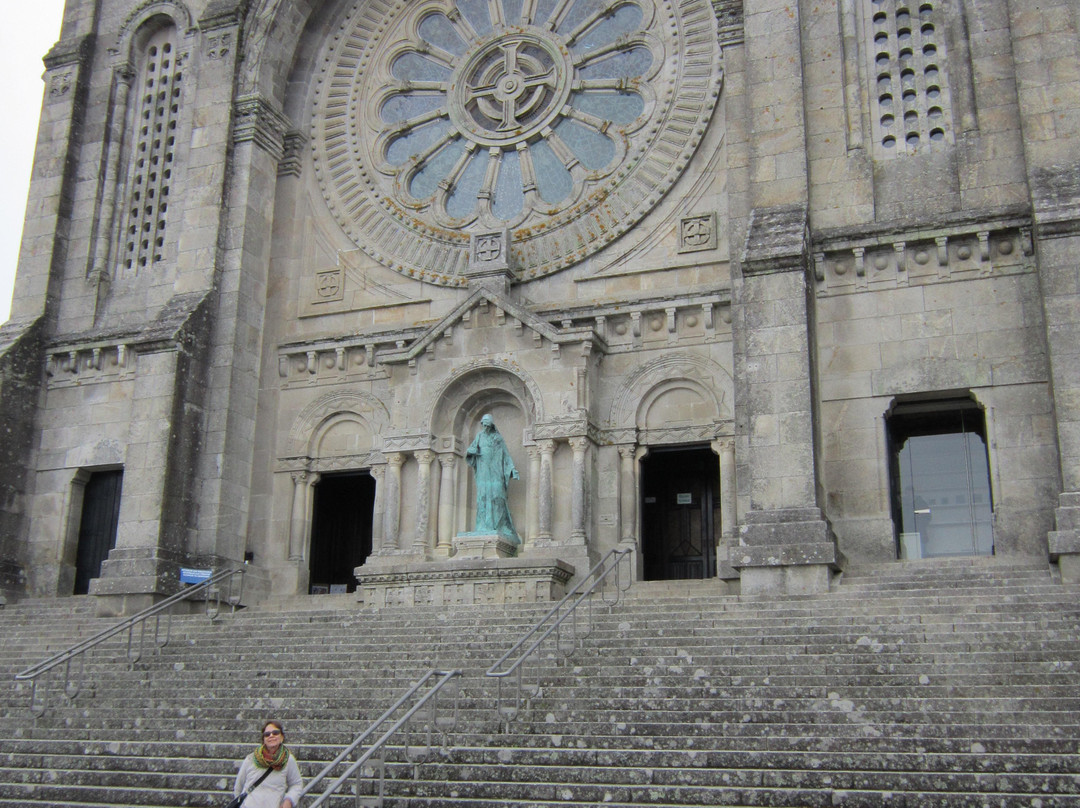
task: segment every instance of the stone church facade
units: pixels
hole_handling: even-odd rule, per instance
[[[246,567],[245,600],[348,590],[369,605],[550,599],[611,549],[632,549],[637,579],[715,578],[730,591],[754,594],[819,592],[843,569],[904,559],[964,556],[1047,561],[1067,579],[1080,580],[1080,11],[1077,0],[791,0],[68,0],[60,40],[45,58],[45,94],[11,320],[0,329],[0,583],[8,596],[97,594],[104,611],[126,611],[178,590],[180,568]],[[492,414],[520,472],[507,491],[521,545],[515,556],[465,549],[456,539],[474,523],[475,483],[463,456],[484,414]]]

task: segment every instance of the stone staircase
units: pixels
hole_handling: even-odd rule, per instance
[[[538,689],[516,721],[505,728],[494,706],[495,685],[481,675],[548,607],[538,604],[398,609],[246,609],[211,623],[203,616],[174,617],[170,646],[128,669],[122,644],[114,640],[87,663],[95,681],[71,703],[56,697],[42,719],[29,715],[26,687],[12,682],[14,673],[101,627],[84,598],[18,603],[0,611],[0,805],[224,806],[239,759],[251,749],[261,720],[284,718],[289,744],[310,777],[429,667],[462,668],[459,723],[449,745],[412,764],[397,749],[386,790],[389,806],[583,806],[916,806],[1080,808],[1080,587],[1056,584],[1045,566],[976,559],[899,563],[849,574],[826,595],[772,600],[724,596],[713,581],[637,583],[616,607],[596,606],[589,622],[590,634],[569,657],[548,647]]]

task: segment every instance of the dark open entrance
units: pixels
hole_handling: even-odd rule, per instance
[[[941,556],[990,555],[994,553],[993,512],[984,412],[971,397],[897,403],[886,417],[890,451],[890,470],[893,518],[897,534],[898,558],[912,559]]]
[[[720,524],[719,503],[719,477],[717,456],[707,447],[669,449],[652,449],[642,464],[642,542],[645,580],[699,579],[716,576],[714,525]]]
[[[123,470],[109,470],[91,473],[84,489],[76,558],[76,572],[73,594],[88,594],[90,581],[100,576],[102,564],[115,545],[119,515]]]
[[[354,568],[361,565],[371,553],[375,486],[375,479],[367,472],[323,475],[315,487],[310,554],[310,592],[314,594],[335,591],[353,592],[356,587]]]

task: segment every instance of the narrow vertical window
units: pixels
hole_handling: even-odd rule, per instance
[[[132,96],[135,115],[128,180],[127,204],[123,210],[124,221],[121,231],[121,253],[119,260],[123,273],[135,274],[161,260],[163,255],[181,90],[182,74],[178,58],[175,27],[170,26],[160,30],[150,37],[143,52]]]
[[[903,559],[943,556],[981,556],[994,554],[993,509],[984,414],[971,399],[951,399],[939,401],[897,404],[886,419],[891,450],[891,474],[893,515],[898,541],[898,556]]]
[[[941,147],[953,140],[948,88],[946,83],[944,22],[940,0],[865,0],[866,49],[870,81],[871,125],[875,140],[875,154],[885,159]]]

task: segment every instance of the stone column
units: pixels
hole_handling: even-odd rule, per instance
[[[712,445],[719,458],[721,518],[721,535],[725,538],[732,538],[736,537],[737,509],[736,470],[734,440],[726,439],[719,441],[715,441]]]
[[[540,492],[540,448],[534,445],[525,447],[525,453],[529,459],[529,472],[528,489],[525,494],[525,527],[526,535],[521,536],[521,550],[525,550],[525,543],[535,538],[540,531],[540,514],[537,506]]]
[[[441,557],[449,557],[452,549],[452,543],[454,531],[454,517],[456,509],[456,473],[458,457],[452,453],[439,455],[439,461],[441,468],[441,483],[439,488],[438,507],[438,522],[436,554]]]
[[[585,519],[586,515],[586,453],[589,441],[584,437],[575,437],[568,440],[573,452],[571,506],[571,529],[570,538],[573,543],[585,544],[586,539]]]
[[[730,563],[740,571],[742,594],[806,594],[828,590],[832,570],[837,567],[835,540],[817,502],[814,426],[815,407],[810,363],[811,339],[806,264],[806,210],[798,205],[782,209],[755,211],[743,259],[743,273],[739,297],[741,355],[737,367],[743,400],[736,424],[746,431],[747,451],[745,470],[750,494],[750,511],[743,516],[740,543]]]
[[[637,542],[636,516],[637,508],[637,487],[635,454],[636,448],[632,445],[618,446],[620,461],[619,488],[620,538],[621,543],[636,546]]]
[[[304,556],[304,539],[307,523],[306,493],[308,489],[307,479],[309,475],[307,471],[292,472],[293,491],[289,526],[288,557],[290,561],[301,561]]]
[[[552,539],[553,475],[553,457],[555,449],[555,441],[550,439],[536,441],[540,451],[540,469],[537,504],[538,516],[538,527],[537,538],[548,541]]]
[[[379,555],[384,551],[385,539],[385,511],[386,493],[385,489],[386,471],[386,465],[373,465],[370,472],[375,481],[375,495],[373,504],[372,545],[372,555]]]
[[[711,447],[718,456],[720,484],[720,505],[721,511],[720,532],[716,539],[717,563],[717,577],[726,580],[738,580],[741,575],[731,566],[732,556],[739,553],[737,533],[737,497],[735,476],[736,472],[734,439],[729,439],[712,441]]]
[[[384,502],[385,511],[384,516],[384,551],[395,551],[400,549],[401,493],[401,485],[402,469],[405,459],[404,453],[392,453],[387,456],[386,495]]]
[[[432,486],[431,467],[436,454],[429,450],[422,450],[415,453],[418,464],[417,496],[416,501],[416,530],[412,550],[414,554],[426,556],[429,549],[429,537],[431,521],[431,509],[432,503],[431,492]]]

